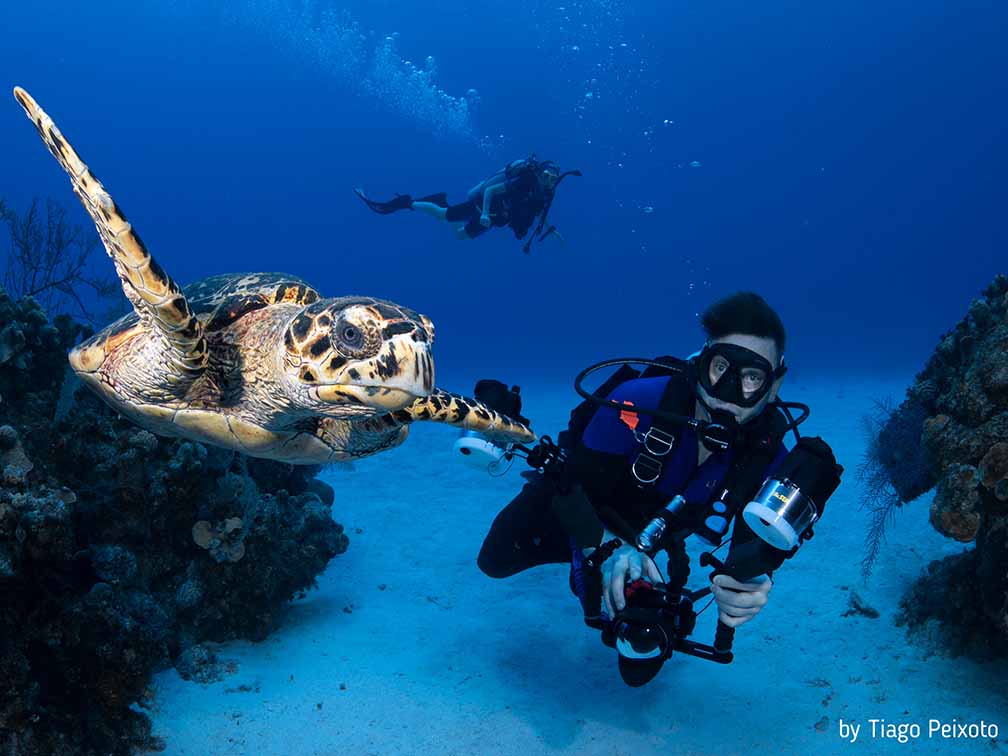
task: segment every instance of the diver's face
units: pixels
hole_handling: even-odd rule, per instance
[[[702,386],[697,386],[704,400],[712,409],[723,410],[732,414],[741,425],[756,416],[771,402],[776,398],[783,376],[775,380],[767,371],[754,366],[750,366],[740,369],[740,385],[743,397],[747,400],[762,390],[769,380],[775,381],[763,398],[756,404],[751,407],[744,407],[718,399],[709,395]],[[772,368],[776,368],[780,362],[780,356],[773,338],[755,336],[748,334],[731,334],[709,342],[711,346],[725,344],[743,348],[757,354],[769,363]],[[707,378],[712,387],[716,388],[718,382],[732,366],[726,357],[717,354],[711,359],[707,369]]]

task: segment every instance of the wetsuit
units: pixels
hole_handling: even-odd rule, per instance
[[[549,181],[545,177],[546,171],[557,171],[555,164],[548,161],[538,162],[533,157],[514,161],[470,190],[465,201],[454,205],[448,203],[446,193],[442,192],[415,199],[408,194],[399,194],[389,201],[377,201],[370,198],[359,187],[353,191],[372,211],[384,215],[413,208],[414,203],[429,203],[445,210],[444,220],[453,223],[463,223],[462,229],[468,239],[476,238],[490,229],[480,223],[485,208],[491,227],[511,227],[517,239],[528,237],[522,251],[528,253],[533,241],[541,241],[557,231],[554,225],[543,229],[557,186],[567,175],[583,175],[577,169],[556,174]],[[490,208],[482,207],[488,199]],[[529,231],[535,224],[535,229],[530,236]]]
[[[569,451],[573,481],[582,487],[606,528],[629,541],[678,493],[686,499],[687,510],[702,511],[712,495],[717,495],[739,452],[713,453],[698,467],[698,437],[691,428],[680,429],[675,447],[664,460],[660,477],[652,486],[642,489],[629,471],[642,445],[616,409],[601,406],[584,429],[579,443]],[[478,566],[488,576],[502,578],[541,564],[571,562],[572,542],[550,504],[558,489],[554,481],[540,475],[526,484],[518,495],[497,515],[478,555]],[[632,379],[616,387],[607,397],[612,400],[632,403],[637,407],[656,409],[669,388],[669,381],[685,381],[680,375]],[[786,446],[775,438],[776,449],[759,482],[777,466],[787,453]],[[736,518],[733,540],[755,537],[741,518]],[[636,429],[638,436],[646,433],[652,421],[648,415],[639,414]],[[765,412],[750,422],[760,425]],[[693,412],[691,398],[688,413]],[[674,554],[678,560],[685,553]]]
[[[485,180],[470,191],[466,201],[455,205],[447,205],[445,219],[450,222],[466,221],[464,230],[471,239],[490,230],[480,223],[484,193],[487,187],[503,182],[505,188],[500,194],[494,195],[489,212],[492,227],[511,227],[518,239],[523,238],[546,205],[548,192],[544,189],[538,168],[526,160],[518,160],[509,165],[506,171],[501,171]]]

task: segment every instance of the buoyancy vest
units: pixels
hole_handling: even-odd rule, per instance
[[[579,483],[608,529],[625,539],[631,539],[679,493],[687,502],[676,514],[675,529],[690,530],[716,545],[721,542],[734,515],[757,493],[768,473],[787,451],[782,442],[789,420],[779,409],[772,407],[741,427],[744,431],[730,453],[714,454],[698,468],[696,432],[657,417],[600,407],[586,400],[572,411],[568,431],[557,440],[569,451],[571,478]],[[687,362],[670,357],[660,357],[656,361],[668,366],[667,370],[650,367],[642,373],[624,364],[594,395],[622,401],[620,388],[637,379],[654,379],[631,386],[643,400],[639,407],[692,417],[695,402]],[[589,428],[597,417],[600,421]]]

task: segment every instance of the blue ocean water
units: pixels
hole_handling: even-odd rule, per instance
[[[745,287],[762,292],[785,318],[794,370],[914,370],[1002,264],[1005,237],[996,182],[1006,163],[1005,106],[997,94],[1007,55],[1000,38],[1006,11],[986,3],[897,2],[881,3],[620,3],[603,0],[460,3],[366,2],[113,2],[98,5],[5,3],[1,12],[3,89],[20,83],[46,108],[112,193],[168,271],[181,282],[236,269],[281,269],[304,276],[329,294],[364,291],[409,304],[433,317],[439,327],[439,366],[467,378],[475,367],[526,381],[530,372],[564,377],[601,354],[692,350],[700,339],[695,314],[717,297]],[[349,192],[357,184],[377,196],[447,191],[453,200],[511,159],[533,152],[585,173],[564,183],[551,214],[567,244],[547,243],[526,258],[506,230],[466,244],[427,218],[371,215]],[[66,185],[12,99],[0,117],[5,156],[0,195],[21,207],[34,195],[50,194],[72,204]]]
[[[183,285],[212,273],[277,269],[306,278],[327,295],[362,293],[399,301],[431,316],[437,327],[438,384],[461,392],[486,375],[555,393],[585,364],[615,354],[691,353],[702,341],[696,315],[715,299],[743,288],[758,291],[779,311],[789,332],[790,388],[810,381],[839,416],[845,406],[832,388],[873,379],[898,394],[981,290],[1006,266],[1002,178],[1008,159],[1003,79],[1008,57],[1003,41],[1008,8],[988,3],[895,2],[669,2],[598,0],[291,2],[264,0],[0,3],[0,146],[0,196],[16,208],[47,194],[64,203],[81,225],[91,225],[9,91],[18,84],[35,96],[109,190],[164,268]],[[350,192],[358,185],[377,197],[445,191],[454,200],[509,161],[533,152],[585,173],[563,182],[550,215],[565,241],[547,240],[526,256],[508,229],[459,243],[448,226],[414,213],[377,217]],[[421,500],[429,486],[413,477],[401,490]],[[552,420],[564,419],[563,401],[540,403]],[[553,751],[572,746],[574,736],[545,741]],[[363,496],[368,488],[359,476],[345,484]],[[374,735],[375,752],[400,751]],[[379,456],[365,470],[394,464]],[[425,644],[439,642],[435,624]]]

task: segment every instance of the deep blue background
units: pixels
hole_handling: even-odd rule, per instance
[[[358,80],[333,70],[346,52],[308,48],[301,17],[264,0],[233,0],[229,17],[177,3],[116,2],[0,4],[0,195],[22,209],[33,195],[53,195],[89,224],[65,178],[8,92],[15,83],[31,91],[111,192],[167,271],[183,284],[209,274],[239,270],[284,270],[308,278],[327,294],[367,293],[406,303],[435,318],[441,383],[466,381],[486,370],[509,380],[566,379],[585,363],[616,354],[690,353],[702,341],[695,315],[716,298],[744,287],[761,292],[781,313],[790,332],[793,375],[915,371],[995,273],[1005,271],[1004,177],[1008,6],[966,1],[677,2],[501,2],[379,0],[340,4],[359,24],[367,51],[393,31],[403,59],[437,58],[435,85],[457,98],[472,86],[482,95],[469,135],[443,134],[407,109],[370,97]],[[526,257],[507,229],[473,242],[456,242],[450,228],[409,212],[385,218],[369,213],[349,192],[358,183],[377,196],[447,190],[454,199],[504,162],[532,151],[585,172],[563,184],[551,214],[567,244],[545,243]]]

